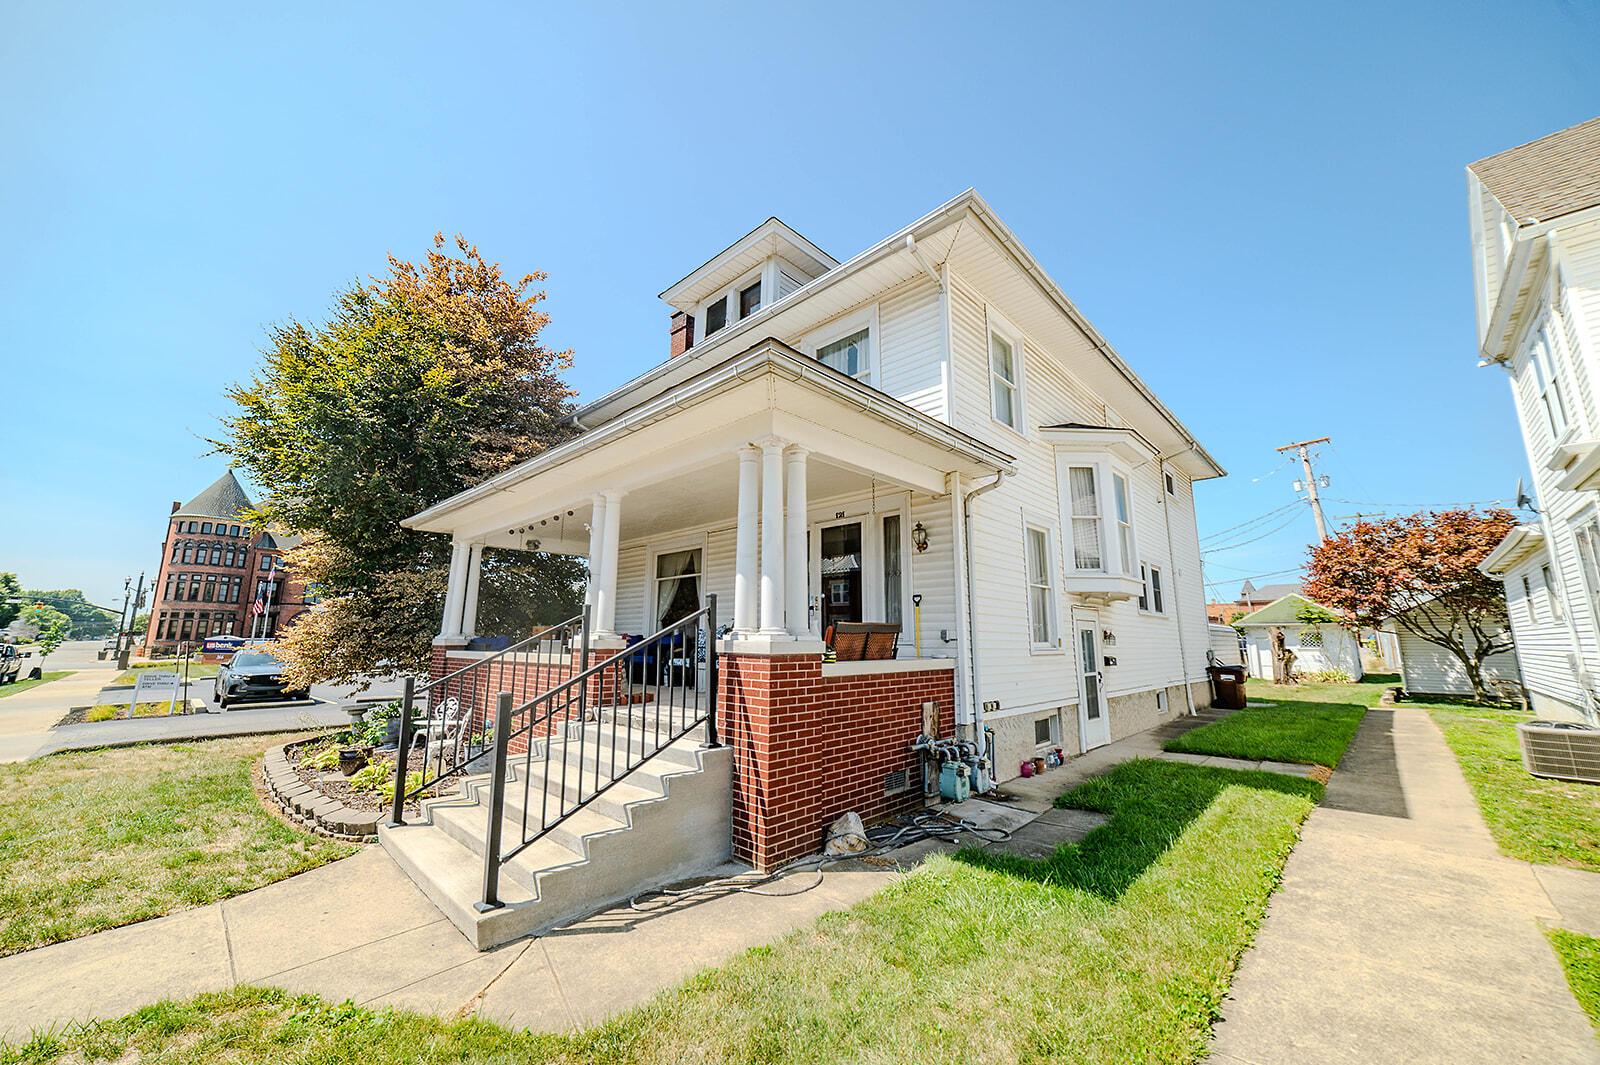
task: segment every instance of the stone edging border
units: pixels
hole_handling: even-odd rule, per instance
[[[278,804],[287,817],[321,835],[353,842],[372,842],[377,840],[377,822],[385,815],[380,811],[353,809],[315,790],[301,781],[287,758],[286,752],[288,748],[319,741],[321,736],[289,742],[269,749],[265,753],[263,763],[263,778],[267,791]]]

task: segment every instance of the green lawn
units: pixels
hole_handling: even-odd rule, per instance
[[[1251,681],[1247,687],[1249,702],[1270,702],[1264,707],[1246,707],[1225,718],[1167,741],[1163,747],[1169,751],[1254,760],[1265,760],[1336,767],[1355,734],[1367,710],[1381,695],[1387,676],[1356,683],[1281,686]]]
[[[298,873],[351,853],[355,847],[302,832],[266,812],[253,790],[251,770],[263,750],[287,737],[258,736],[191,743],[65,753],[0,769],[0,956],[207,903]]]
[[[483,1021],[444,1021],[401,1011],[367,1009],[269,990],[243,989],[155,1007],[0,1052],[0,1063],[101,1060],[272,1062],[622,1062],[1047,1061],[1105,1063],[1200,1061],[1239,957],[1254,935],[1302,821],[1321,794],[1320,784],[1292,777],[1147,760],[1128,763],[1074,790],[1061,804],[1107,811],[1112,822],[1044,861],[990,857],[985,851],[938,857],[849,911],[825,915],[812,926],[707,971],[602,1025],[568,1035],[517,1034]]]
[[[1481,813],[1502,852],[1516,859],[1600,871],[1600,786],[1531,777],[1523,768],[1515,723],[1529,719],[1526,715],[1464,705],[1429,705],[1429,709],[1443,733],[1477,799]]]
[[[139,672],[147,670],[156,670],[183,673],[182,661],[166,660],[148,662],[133,664],[130,668],[117,676],[111,683],[117,685],[130,685],[135,683]],[[220,669],[220,664],[191,661],[188,668],[188,675],[191,680],[212,678],[216,676]]]
[[[1560,959],[1575,997],[1597,1029],[1600,1030],[1600,939],[1561,929],[1550,929],[1547,933]]]
[[[52,671],[42,673],[40,678],[35,680],[20,680],[0,687],[0,698],[19,693],[49,682],[61,679],[71,675],[75,671]]]

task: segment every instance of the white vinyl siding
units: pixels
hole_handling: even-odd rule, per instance
[[[1398,623],[1391,623],[1389,627],[1395,632],[1400,650],[1400,664],[1403,685],[1408,692],[1423,694],[1469,696],[1473,690],[1465,665],[1448,649],[1417,636]],[[1517,682],[1519,678],[1517,656],[1513,651],[1490,656],[1483,664],[1483,675],[1486,682]],[[1476,645],[1470,634],[1465,637],[1467,647],[1472,650]],[[1432,623],[1442,628],[1442,623],[1436,620]]]

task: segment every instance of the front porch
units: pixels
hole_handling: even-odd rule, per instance
[[[511,691],[514,717],[526,701],[601,661],[611,663],[586,682],[586,705],[553,721],[610,720],[643,703],[656,718],[682,707],[681,722],[706,721],[732,749],[731,848],[733,856],[765,869],[819,849],[825,824],[849,809],[871,819],[925,803],[921,756],[911,748],[918,734],[949,738],[970,723],[961,660],[963,491],[1008,469],[1009,457],[770,340],[682,388],[411,520],[412,527],[453,535],[450,592],[434,655],[434,677],[462,670],[489,676],[472,698],[476,721],[492,718],[491,701],[499,691]],[[479,566],[485,546],[581,555],[589,566],[586,640],[569,628],[507,656],[490,636],[526,640],[528,633],[476,633]]]

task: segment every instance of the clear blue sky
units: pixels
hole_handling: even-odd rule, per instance
[[[547,270],[552,344],[576,348],[575,386],[591,397],[664,357],[667,313],[654,294],[766,216],[776,213],[842,260],[967,186],[977,186],[1076,302],[1234,475],[1201,488],[1201,534],[1216,533],[1294,498],[1272,448],[1295,438],[1329,435],[1330,513],[1509,496],[1525,466],[1503,375],[1475,365],[1463,167],[1471,160],[1591,117],[1600,109],[1600,9],[1577,0],[1512,3],[1460,0],[1434,4],[1102,4],[506,5],[269,5],[269,9],[9,3],[0,20],[0,199],[10,251],[0,268],[0,564],[31,586],[81,586],[101,602],[119,601],[123,575],[155,567],[165,511],[222,472],[202,440],[216,429],[225,386],[250,374],[269,322],[322,316],[334,289],[382,269],[386,252],[419,257],[434,230],[462,231],[512,272]],[[1304,511],[1272,536],[1210,557],[1210,576],[1231,592],[1240,577],[1296,566],[1312,529]]]

